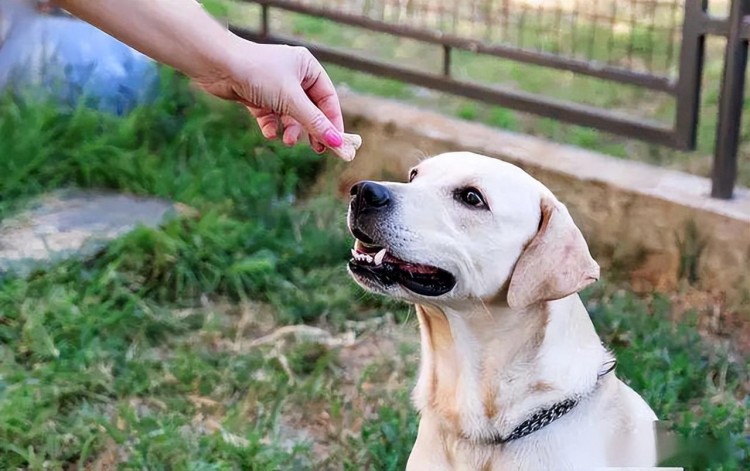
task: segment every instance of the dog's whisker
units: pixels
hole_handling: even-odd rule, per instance
[[[417,149],[410,155],[410,159],[414,162],[414,165],[418,164],[429,158],[431,156],[424,151],[420,149]]]
[[[487,315],[487,319],[491,319],[492,318],[492,314],[490,310],[483,299],[479,298],[479,300],[481,304],[484,309],[485,314]]]

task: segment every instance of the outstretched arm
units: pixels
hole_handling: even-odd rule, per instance
[[[276,138],[280,123],[283,129],[283,141],[289,145],[296,143],[305,129],[309,133],[311,144],[316,151],[323,152],[324,146],[338,148],[343,142],[343,122],[339,100],[332,82],[319,62],[304,48],[279,45],[263,45],[244,40],[230,32],[215,20],[195,0],[54,0],[57,5],[159,62],[174,67],[190,77],[205,90],[223,99],[234,100],[245,105],[257,120],[265,138]]]

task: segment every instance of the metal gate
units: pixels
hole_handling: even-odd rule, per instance
[[[709,15],[707,0],[629,0],[620,2],[631,6],[628,21],[636,28],[643,19],[638,17],[639,8],[654,12],[664,9],[672,12],[672,23],[657,25],[654,19],[643,27],[664,32],[667,64],[659,69],[646,58],[640,66],[633,66],[633,46],[620,54],[627,65],[612,62],[612,50],[608,60],[596,60],[592,53],[595,38],[592,37],[588,56],[585,51],[535,50],[523,46],[524,20],[516,21],[515,30],[507,24],[516,0],[453,0],[448,2],[431,0],[321,0],[242,0],[261,5],[260,28],[253,30],[238,26],[230,26],[239,35],[255,41],[307,46],[320,60],[354,69],[493,104],[680,150],[695,150],[699,114],[705,40],[709,34],[726,37],[724,69],[720,87],[719,112],[712,175],[712,197],[731,199],[737,176],[737,163],[750,23],[750,0],[730,0],[729,13],[719,18]],[[457,79],[452,76],[451,54],[452,50],[461,50],[575,73],[607,81],[635,86],[668,94],[675,98],[676,106],[671,126],[613,112],[609,110],[497,86],[490,86]],[[362,55],[275,34],[270,31],[269,11],[273,8],[324,18],[339,23],[441,46],[443,58],[440,71],[433,73],[414,70],[399,64],[372,59]],[[456,27],[457,19],[468,18],[475,22],[483,21],[486,36],[497,30],[506,37],[504,42],[474,37]],[[579,3],[575,0],[575,6],[564,12],[560,9],[551,17],[558,20],[549,27],[559,32],[579,14]],[[612,14],[592,16],[593,21],[614,23],[618,1],[614,0]],[[410,7],[413,18],[415,7],[421,22],[393,21],[393,14],[408,16]],[[671,39],[679,33],[679,55]],[[531,12],[543,11],[544,1],[536,0],[538,7]],[[509,34],[518,34],[519,41],[507,41]]]

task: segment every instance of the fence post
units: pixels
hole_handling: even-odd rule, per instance
[[[678,80],[676,93],[675,137],[678,149],[694,150],[696,145],[696,133],[699,117],[701,89],[701,81],[703,72],[705,41],[705,36],[702,26],[707,16],[707,0],[686,0],[685,5],[680,52]]]
[[[745,77],[747,62],[747,40],[742,37],[743,24],[746,16],[750,10],[750,0],[732,0],[728,21],[729,27],[725,53],[724,67],[720,91],[718,119],[713,164],[711,197],[725,199],[732,199],[737,175],[737,166],[743,104]]]
[[[266,39],[269,34],[269,5],[265,3],[261,3],[261,23],[260,34],[261,38]]]
[[[451,76],[451,54],[452,48],[447,45],[443,45],[443,74],[446,78]]]

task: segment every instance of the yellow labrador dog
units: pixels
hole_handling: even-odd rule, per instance
[[[656,465],[655,414],[642,398],[614,375],[614,359],[603,346],[577,293],[599,277],[599,267],[591,257],[585,240],[566,209],[545,186],[514,165],[483,156],[462,152],[443,154],[424,161],[410,172],[409,183],[360,182],[353,187],[347,223],[356,240],[348,270],[355,280],[367,290],[415,303],[421,334],[421,366],[413,397],[421,416],[417,438],[408,462],[407,470],[581,470]]]

